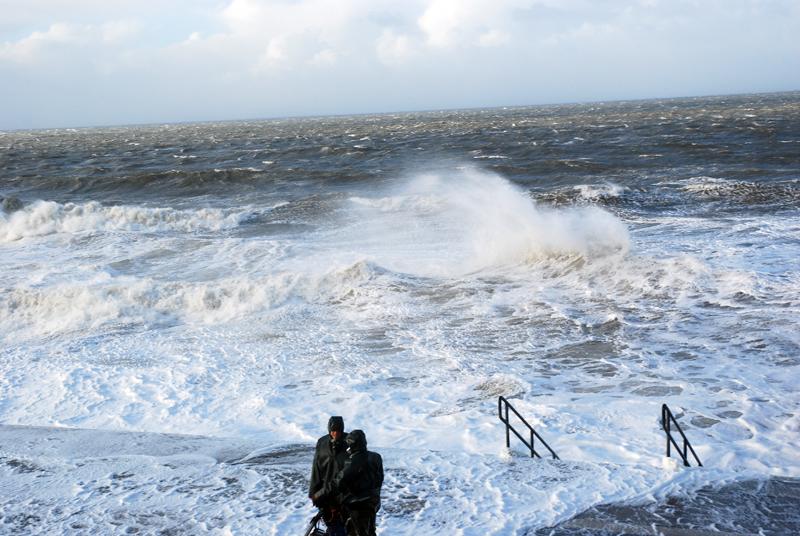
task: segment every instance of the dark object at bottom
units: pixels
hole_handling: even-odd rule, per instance
[[[348,507],[347,534],[350,536],[375,536],[376,532],[376,510],[370,505],[366,505],[361,508]]]
[[[311,519],[307,530],[303,536],[349,536],[345,528],[345,523],[340,512],[335,510],[324,509],[320,509],[318,513]],[[320,521],[325,527],[324,529],[320,527]]]
[[[662,411],[661,424],[667,438],[666,447],[666,456],[671,457],[671,445],[674,445],[676,451],[680,456],[683,462],[684,466],[689,467],[688,452],[690,451],[699,467],[703,465],[700,461],[698,457],[685,434],[681,428],[678,422],[666,404],[662,404]],[[683,448],[681,449],[672,434],[671,429],[672,424],[683,439]]]
[[[325,536],[325,530],[318,527],[319,523],[322,519],[323,515],[323,511],[321,509],[311,520],[307,529],[303,536]]]
[[[598,505],[553,527],[533,529],[523,533],[528,536],[632,536],[657,534],[691,536],[712,536],[716,534],[741,535],[783,536],[800,534],[800,511],[797,507],[800,502],[800,479],[773,477],[766,480],[743,480],[720,485],[708,485],[687,495],[670,496],[656,502],[641,504],[628,504],[622,503]]]

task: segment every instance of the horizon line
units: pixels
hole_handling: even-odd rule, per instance
[[[263,116],[259,117],[219,119],[207,119],[129,123],[44,127],[0,129],[0,134],[5,134],[17,132],[30,132],[68,130],[81,130],[125,128],[167,126],[178,125],[196,125],[220,123],[251,122],[259,122],[291,120],[378,116],[402,114],[450,112],[506,109],[582,105],[596,105],[653,101],[669,101],[693,99],[735,97],[800,93],[800,88],[789,90],[744,92],[660,97],[621,98],[581,101],[563,101],[529,104],[514,104],[444,108],[415,109],[345,113],[334,113]]]

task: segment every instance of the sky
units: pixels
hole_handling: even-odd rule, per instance
[[[482,107],[800,90],[800,0],[153,0],[0,0],[0,129],[37,128],[260,118]]]

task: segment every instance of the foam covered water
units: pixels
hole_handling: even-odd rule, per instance
[[[796,154],[775,140],[800,139],[797,96],[791,95],[492,111],[7,134],[0,191],[0,423],[129,431],[215,435],[268,444],[309,443],[322,434],[329,414],[343,414],[349,428],[364,428],[374,449],[398,449],[384,527],[403,534],[441,523],[466,531],[427,487],[404,483],[407,474],[430,474],[427,462],[434,459],[438,485],[479,478],[492,484],[458,497],[459,511],[484,533],[506,534],[550,526],[596,503],[647,496],[678,482],[683,493],[724,480],[799,476],[800,460],[794,446],[799,424],[800,220]],[[501,500],[512,480],[501,460],[519,460],[520,447],[505,452],[495,406],[500,395],[508,397],[566,461],[601,477],[604,485],[590,490],[554,473],[533,515],[520,498]],[[672,407],[708,470],[683,473],[664,457],[658,419],[664,402]],[[423,508],[401,507],[408,486],[427,493]],[[495,500],[502,515],[482,515],[477,504]],[[298,525],[302,514],[280,517],[287,527]],[[234,502],[231,516],[249,528]]]
[[[243,214],[224,214],[221,210],[203,209],[192,211],[184,211],[169,209],[118,206],[104,207],[97,202],[60,204],[50,201],[36,201],[32,205],[9,215],[5,215],[0,225],[0,239],[7,241],[18,240],[25,237],[38,236],[61,233],[99,232],[124,230],[146,232],[181,231],[187,232],[198,231],[216,231],[237,226],[242,220]]]

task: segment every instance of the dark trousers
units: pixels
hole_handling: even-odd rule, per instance
[[[341,514],[340,510],[331,508],[325,508],[323,515],[323,520],[326,526],[326,530],[325,532],[326,536],[346,536],[347,534],[344,521]]]
[[[367,506],[360,508],[348,507],[348,519],[346,525],[348,532],[348,536],[376,536],[376,511],[372,506]]]

